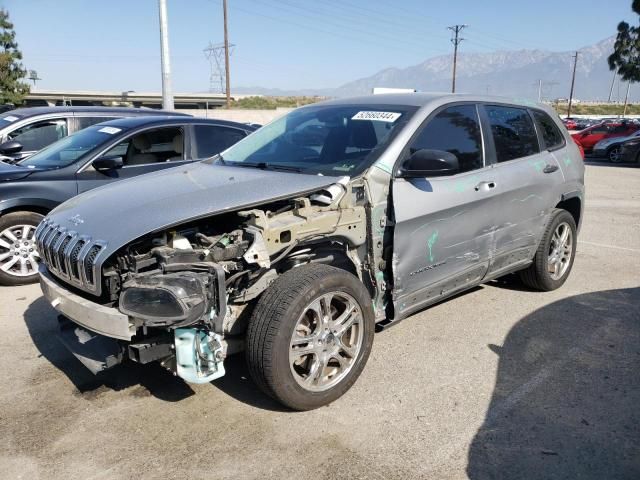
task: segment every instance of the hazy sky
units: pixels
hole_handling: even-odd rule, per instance
[[[333,87],[391,66],[402,67],[416,64],[432,56],[451,53],[450,33],[445,27],[457,23],[469,24],[461,50],[481,52],[533,48],[566,51],[592,44],[614,34],[619,20],[634,21],[629,0],[367,0],[228,0],[230,39],[236,45],[231,60],[233,86],[257,86],[289,89],[309,87],[320,88]],[[42,80],[37,85],[43,89],[132,90],[139,91],[160,90],[158,0],[0,0],[0,5],[7,9],[14,24],[26,67],[37,71]],[[211,41],[215,43],[223,41],[222,0],[168,0],[169,32],[174,88],[176,92],[207,91],[209,87],[209,66],[202,50]]]

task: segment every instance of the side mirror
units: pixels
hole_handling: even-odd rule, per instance
[[[421,178],[433,176],[443,176],[455,174],[459,172],[459,162],[457,156],[447,151],[425,149],[421,149],[414,152],[403,164],[397,176],[401,178]]]
[[[23,149],[23,145],[20,143],[16,141],[8,141],[1,144],[0,145],[0,154],[14,154],[18,153]]]
[[[92,165],[96,170],[101,171],[105,171],[117,169],[121,168],[123,165],[123,160],[121,156],[103,156],[105,157],[100,157],[93,160]]]

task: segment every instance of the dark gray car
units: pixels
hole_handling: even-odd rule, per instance
[[[78,194],[115,181],[136,177],[143,174],[186,164],[198,158],[207,158],[225,149],[255,130],[254,126],[220,120],[208,120],[185,116],[139,116],[100,123],[68,136],[15,165],[0,163],[0,285],[16,285],[37,281],[37,264],[38,252],[33,242],[34,230],[45,214],[61,203]]]
[[[180,113],[149,109],[108,107],[61,107],[36,107],[11,110],[0,114],[0,160],[16,162],[26,158],[45,147],[67,136],[91,125],[117,118],[151,115],[171,115],[184,117],[189,115]]]
[[[361,373],[372,348],[374,329],[390,326],[423,308],[483,282],[518,271],[525,284],[540,291],[560,288],[571,271],[584,202],[584,166],[578,149],[552,109],[538,104],[524,104],[502,98],[418,93],[372,96],[332,101],[300,108],[264,127],[211,160],[126,181],[79,196],[55,209],[39,226],[35,237],[42,254],[41,285],[45,296],[62,315],[61,337],[70,350],[95,373],[126,360],[144,363],[155,361],[189,382],[206,383],[223,376],[226,356],[244,349],[252,377],[260,388],[290,408],[304,410],[327,404],[346,392]]]

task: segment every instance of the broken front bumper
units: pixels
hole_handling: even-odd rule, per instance
[[[118,309],[104,306],[86,299],[68,290],[57,283],[43,265],[39,267],[41,289],[45,297],[58,312],[71,320],[78,325],[98,334],[116,339],[130,341],[137,329],[130,317],[121,313]]]

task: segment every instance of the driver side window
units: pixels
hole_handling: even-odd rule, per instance
[[[484,167],[481,134],[476,106],[471,104],[453,106],[445,109],[429,120],[409,146],[409,156],[420,149],[439,150],[455,154],[459,161],[460,173],[478,169]]]

